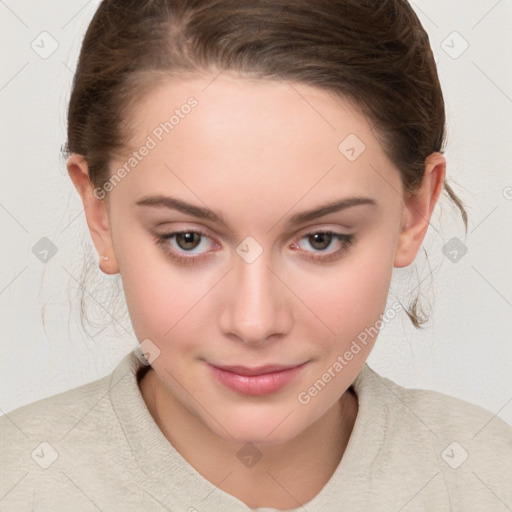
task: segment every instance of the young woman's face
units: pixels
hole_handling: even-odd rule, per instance
[[[139,341],[156,346],[160,352],[152,364],[168,395],[222,438],[235,442],[277,443],[298,435],[334,405],[359,373],[376,339],[358,336],[376,325],[384,313],[404,208],[400,175],[380,146],[369,122],[349,103],[316,88],[279,81],[255,81],[224,75],[217,77],[170,82],[150,94],[134,116],[134,149],[138,151],[137,164],[110,192],[109,207],[112,241],[134,329]],[[268,371],[267,365],[299,368],[264,377],[235,375]],[[126,161],[113,161],[111,171],[115,173]],[[234,372],[211,367],[242,366]],[[174,113],[172,124],[162,127]]]

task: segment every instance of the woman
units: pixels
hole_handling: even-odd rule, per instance
[[[387,305],[392,269],[411,265],[419,251],[443,188],[466,217],[462,205],[445,180],[443,98],[428,38],[407,1],[311,1],[158,0],[101,2],[83,42],[69,106],[67,160],[68,172],[82,200],[102,272],[121,275],[128,308],[140,348],[126,356],[111,376],[19,409],[2,418],[2,503],[7,510],[202,510],[499,510],[511,505],[512,428],[480,407],[432,391],[408,390],[376,374],[366,363],[384,321],[404,309],[400,303]],[[407,313],[417,327],[422,321],[415,303]]]

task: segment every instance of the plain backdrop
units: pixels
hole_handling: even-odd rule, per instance
[[[0,230],[2,234],[0,260],[0,413],[105,376],[137,344],[120,294],[118,301],[110,301],[120,289],[119,276],[106,276],[99,271],[79,197],[69,178],[59,150],[65,142],[67,104],[81,41],[99,1],[76,0],[56,1],[2,0],[0,4],[0,41],[3,62],[0,68],[1,144]],[[483,406],[512,424],[512,157],[512,0],[417,0],[412,4],[430,36],[444,92],[448,119],[447,172],[455,190],[466,204],[469,215],[468,235],[446,197],[437,208],[424,245],[428,253],[432,277],[424,257],[420,255],[415,266],[396,271],[389,301],[405,301],[420,279],[424,305],[431,304],[432,319],[422,332],[416,331],[403,313],[384,326],[368,362],[374,370],[404,386],[436,390]],[[91,318],[99,325],[90,335],[80,327],[80,283],[84,261],[91,261],[86,294]]]

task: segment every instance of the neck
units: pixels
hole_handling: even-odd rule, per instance
[[[348,443],[357,414],[357,397],[351,388],[320,418],[297,436],[283,443],[270,445],[257,445],[262,458],[253,466],[246,466],[235,459],[243,445],[230,443],[215,434],[168,392],[154,371],[150,369],[141,379],[139,383],[142,395],[153,418],[164,435],[185,460],[195,468],[202,476],[221,489],[239,499],[251,508],[266,507],[286,509],[293,508],[308,502],[323,488],[338,466]]]

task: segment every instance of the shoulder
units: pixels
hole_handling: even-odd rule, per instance
[[[101,378],[66,391],[17,408],[0,417],[0,430],[3,439],[28,438],[34,438],[51,433],[54,438],[66,436],[71,428],[89,422],[93,417],[97,421],[112,408],[110,393],[115,388],[126,387],[126,385],[119,386],[121,381],[130,382],[129,389],[133,396],[133,391],[137,389],[136,375],[141,365],[132,353],[128,353],[118,364],[111,373]],[[2,454],[9,445],[9,443],[4,443]]]
[[[63,459],[63,447],[77,442],[77,433],[80,432],[80,443],[84,440],[84,432],[91,433],[97,427],[99,436],[102,429],[101,423],[108,407],[108,394],[110,375],[103,378],[44,399],[25,405],[7,413],[0,417],[0,472],[3,476],[0,480],[0,497],[9,493],[9,499],[23,499],[19,497],[32,489],[35,481],[41,482],[50,475],[50,466],[60,466]]]
[[[88,510],[91,505],[90,496],[94,495],[94,503],[102,503],[106,509],[113,506],[126,510],[141,510],[140,505],[147,497],[136,482],[147,477],[135,454],[144,453],[147,432],[152,428],[153,436],[160,442],[158,427],[153,422],[138,388],[138,371],[145,368],[131,351],[119,363],[112,373],[100,379],[13,410],[0,418],[0,500],[5,510],[27,510],[37,502],[37,510]]]
[[[17,438],[20,434],[31,437],[43,432],[54,431],[61,431],[83,415],[84,410],[96,404],[108,391],[108,384],[110,376],[105,377],[69,390],[37,401],[20,407],[0,417],[0,430],[4,439],[8,439],[11,435]]]
[[[385,403],[390,407],[394,408],[395,414],[390,414],[401,422],[405,420],[404,427],[411,422],[417,422],[422,423],[425,429],[444,437],[452,435],[475,439],[481,435],[484,438],[495,439],[506,445],[512,442],[512,427],[498,416],[498,415],[478,405],[437,391],[404,387],[387,378],[380,376],[371,370],[380,385],[378,394],[385,398]]]
[[[504,503],[512,504],[512,427],[495,413],[475,404],[432,390],[406,388],[385,377],[380,376],[366,365],[364,369],[364,383],[359,383],[368,401],[376,408],[381,407],[383,435],[377,465],[383,468],[397,467],[403,481],[416,474],[415,485],[422,481],[429,482],[429,488],[436,488],[438,493],[446,496],[446,502],[473,509],[480,506],[486,509],[501,510]],[[492,503],[496,508],[488,508]]]

